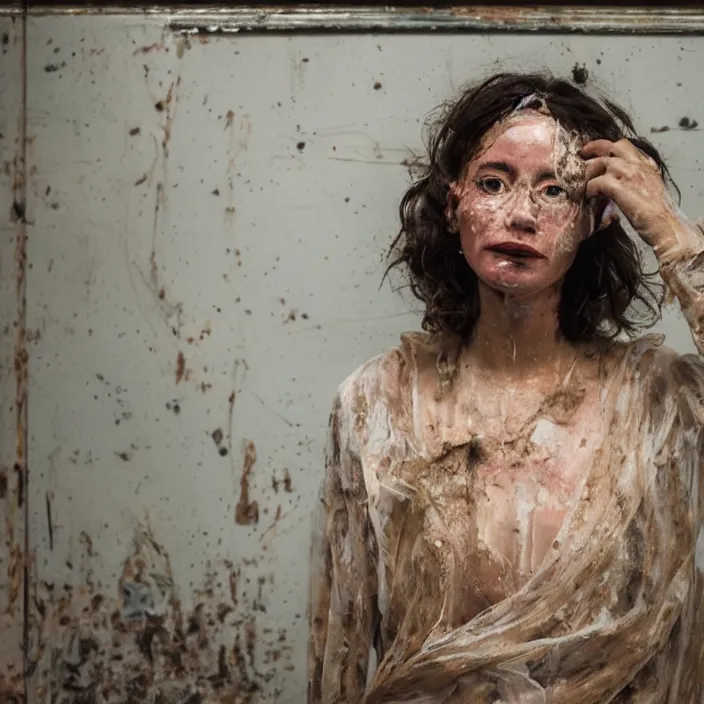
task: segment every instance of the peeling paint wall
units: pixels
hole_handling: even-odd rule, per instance
[[[305,701],[309,530],[323,468],[322,451],[335,386],[361,362],[395,343],[401,331],[418,326],[418,316],[386,286],[379,292],[383,252],[397,230],[396,206],[419,146],[422,116],[466,81],[500,68],[545,66],[608,90],[636,113],[638,124],[655,141],[665,149],[691,215],[704,214],[703,132],[681,127],[682,117],[703,122],[704,99],[698,89],[704,49],[701,39],[507,35],[175,37],[158,17],[45,17],[28,20],[27,189],[27,342],[30,364],[29,415],[31,578],[30,584],[29,701],[44,704],[123,702],[296,702]],[[5,561],[20,542],[22,525],[13,513],[14,412],[14,340],[8,330],[3,345],[2,467],[7,475]],[[17,310],[14,297],[15,223],[8,221],[8,175],[3,173],[0,304],[10,320]],[[673,309],[661,326],[673,347],[693,349],[686,327]],[[0,145],[4,164],[15,154],[6,134]],[[2,103],[2,130],[15,119]],[[8,617],[19,637],[17,608]],[[2,587],[0,596],[7,607],[11,586]]]

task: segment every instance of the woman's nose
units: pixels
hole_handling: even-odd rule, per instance
[[[505,221],[505,226],[509,229],[515,229],[533,234],[537,233],[537,211],[538,207],[534,200],[530,190],[522,190],[517,191],[512,200],[508,205]]]

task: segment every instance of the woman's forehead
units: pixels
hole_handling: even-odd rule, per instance
[[[559,132],[566,132],[553,117],[533,111],[524,111],[511,115],[495,124],[482,138],[479,151],[472,161],[486,158],[488,154],[499,152],[511,154],[515,157],[526,156],[538,156],[551,153],[559,142]]]
[[[543,177],[547,173],[553,173],[560,184],[569,192],[577,193],[583,185],[585,170],[585,165],[579,154],[584,139],[576,132],[567,130],[556,120],[552,116],[534,111],[526,110],[513,114],[497,123],[486,135],[479,151],[467,165],[465,175],[471,177],[485,165],[507,167],[509,171],[528,170],[531,174],[538,173]]]

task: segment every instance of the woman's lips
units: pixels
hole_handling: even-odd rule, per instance
[[[508,256],[522,258],[540,258],[545,259],[547,257],[537,250],[523,243],[511,242],[502,242],[488,247],[487,249],[494,252]]]

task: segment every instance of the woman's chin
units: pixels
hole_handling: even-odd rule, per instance
[[[483,283],[493,289],[506,293],[525,295],[531,295],[551,286],[551,282],[537,272],[527,268],[511,267],[510,269],[506,267],[477,273]]]

